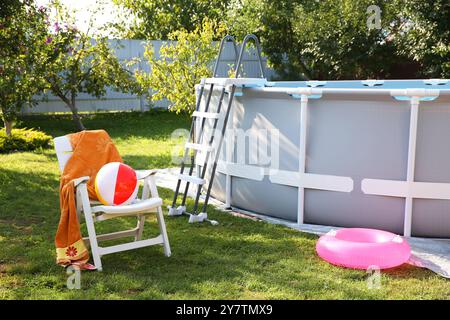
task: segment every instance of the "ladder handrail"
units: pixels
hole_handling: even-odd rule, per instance
[[[261,49],[259,41],[257,37],[253,34],[247,34],[244,38],[242,44],[241,43],[241,48],[238,60],[235,73],[235,78],[239,78],[239,73],[242,62],[243,57],[247,43],[249,40],[253,40],[255,44],[257,52],[260,69],[261,74],[261,78],[265,78],[264,66],[263,65],[261,54]]]
[[[207,220],[206,210],[211,192],[220,152],[232,107],[233,99],[235,95],[238,85],[235,83],[221,87],[221,93],[217,107],[214,116],[208,116],[211,99],[214,88],[215,82],[208,83],[206,79],[202,79],[196,105],[196,115],[192,121],[191,128],[188,140],[185,144],[185,148],[183,157],[172,204],[169,208],[169,215],[175,215],[188,214],[190,217],[189,222],[193,222],[210,221],[213,225],[218,223],[212,220]],[[227,35],[221,40],[218,54],[213,71],[213,79],[217,76],[218,67],[223,51],[226,42],[232,42],[235,53],[235,63],[237,63],[237,67],[235,71],[235,78],[239,78],[239,73],[248,40],[253,40],[256,46],[261,74],[261,78],[265,78],[264,68],[261,56],[261,50],[259,42],[256,36],[252,34],[244,36],[239,55],[236,42],[233,36]],[[206,182],[205,177],[211,154],[214,153],[213,165],[202,210],[202,212],[198,213],[199,198],[202,190],[201,188]],[[213,147],[215,132],[219,123],[220,115],[226,92],[228,93],[227,106],[223,120],[219,141],[217,146]],[[192,214],[186,212],[186,203],[189,187],[191,183],[197,184],[197,190]],[[197,162],[198,151],[205,151],[206,153],[201,172],[199,177],[193,177],[193,170]],[[202,138],[205,142],[205,122],[207,118],[214,119],[212,130],[213,131],[208,141],[208,145],[201,144]],[[186,182],[181,206],[175,208],[181,185],[181,180]],[[205,102],[205,108],[203,112],[200,112],[200,106],[206,84],[210,84],[208,95]],[[199,135],[196,139],[195,135],[196,117],[202,117]],[[190,168],[187,176],[184,172],[188,155],[192,149]]]
[[[236,42],[234,37],[230,35],[226,35],[221,41],[220,43],[219,50],[217,58],[215,62],[213,73],[213,77],[216,77],[220,60],[223,50],[225,42],[232,42],[235,54],[235,63],[236,63],[238,56],[238,51]]]

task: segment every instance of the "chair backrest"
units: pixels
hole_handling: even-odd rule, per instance
[[[54,142],[55,150],[57,157],[60,171],[63,172],[66,164],[72,155],[73,151],[70,141],[68,137],[69,136],[62,136],[54,138]]]

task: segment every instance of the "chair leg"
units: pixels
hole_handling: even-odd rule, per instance
[[[158,207],[156,215],[161,235],[163,239],[163,241],[164,253],[166,257],[170,257],[171,255],[171,251],[169,241],[167,234],[165,223],[163,215],[162,207]]]
[[[98,271],[102,271],[102,265],[101,260],[95,228],[90,205],[86,184],[82,184],[77,187],[82,189],[80,191],[81,195],[82,205],[89,237],[90,247],[94,262],[95,267]]]
[[[138,216],[137,217],[137,229],[135,239],[135,241],[138,241],[142,239],[142,237],[145,221],[146,218],[145,215],[140,215]]]
[[[167,234],[162,208],[163,207],[159,206],[156,213],[158,223],[161,235],[163,239],[164,252],[165,256],[170,257],[171,253],[171,251],[169,241]],[[153,175],[148,177],[145,181],[149,189],[150,193],[152,197],[159,197],[159,196],[156,184],[155,178]]]

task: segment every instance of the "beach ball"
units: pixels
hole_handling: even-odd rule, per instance
[[[136,173],[130,166],[119,162],[112,162],[104,165],[98,172],[95,179],[95,191],[100,202],[106,205],[125,205],[130,203],[136,198],[139,186]]]

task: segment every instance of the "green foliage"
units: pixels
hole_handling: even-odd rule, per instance
[[[1,116],[9,133],[12,122],[16,116],[17,112],[21,109],[26,102],[33,104],[36,102],[32,97],[37,93],[45,86],[43,79],[42,51],[39,43],[43,41],[42,34],[46,29],[46,25],[44,22],[46,15],[45,10],[36,7],[32,1],[8,1],[2,11],[0,18],[0,106]]]
[[[128,9],[134,14],[137,19],[128,30],[122,30],[123,36],[127,38],[158,40],[166,40],[171,38],[170,34],[176,31],[183,30],[190,32],[202,27],[203,21],[206,18],[213,21],[222,21],[228,6],[229,0],[173,0],[169,1],[165,0],[114,0],[115,3]],[[217,33],[213,36],[221,37]]]
[[[328,0],[280,0],[275,2],[268,0],[241,0],[233,2],[232,8],[227,17],[227,22],[240,37],[246,32],[255,32],[260,38],[264,52],[272,65],[278,72],[280,78],[297,80],[301,78],[328,79],[399,78],[430,77],[450,77],[450,3],[446,0],[427,1],[415,0],[344,0],[340,1]],[[367,22],[372,13],[366,11],[370,5],[378,5],[381,10],[381,29],[368,29]]]
[[[393,53],[393,48],[390,42],[385,41],[390,29],[368,30],[366,8],[373,4],[372,0],[315,1],[283,0],[275,2],[267,0],[260,1],[248,0],[243,2],[243,10],[234,10],[234,15],[230,15],[229,19],[240,22],[233,24],[239,26],[236,32],[254,31],[259,35],[264,52],[268,55],[271,64],[278,72],[281,78],[286,79],[312,78],[317,79],[350,79],[354,78],[389,77],[391,65],[395,65],[399,60]],[[383,12],[383,19],[393,20],[392,10],[387,1],[377,1]]]
[[[12,129],[11,136],[6,135],[5,129],[0,129],[0,153],[6,153],[14,151],[31,151],[36,149],[48,147],[52,137],[44,133],[44,132],[33,129],[19,128],[21,129]]]
[[[226,23],[231,33],[239,38],[243,38],[246,34],[251,33],[260,33],[262,26],[261,20],[264,13],[264,2],[260,0],[231,0],[229,5],[229,9],[224,17],[225,17]]]
[[[420,63],[422,75],[430,77],[439,77],[446,78],[450,77],[450,2],[447,0],[435,0],[431,1],[413,0],[403,1],[398,0],[399,5],[402,9],[402,13],[405,23],[404,29],[408,30],[398,41],[403,54]]]
[[[0,18],[4,18],[11,15],[12,14],[22,6],[22,1],[18,0],[2,0],[2,1],[0,4]]]
[[[145,57],[148,61],[151,70],[149,74],[138,70],[136,74],[136,79],[143,89],[154,91],[149,99],[157,101],[165,98],[171,102],[170,110],[178,113],[183,112],[191,113],[195,108],[195,85],[199,83],[202,78],[212,76],[211,65],[217,53],[217,45],[213,44],[213,39],[215,32],[221,32],[221,26],[206,19],[201,28],[197,28],[191,32],[184,30],[177,31],[169,35],[170,39],[177,42],[168,42],[162,45],[159,52],[161,57],[156,58],[154,54],[154,49],[150,44],[146,48]]]

